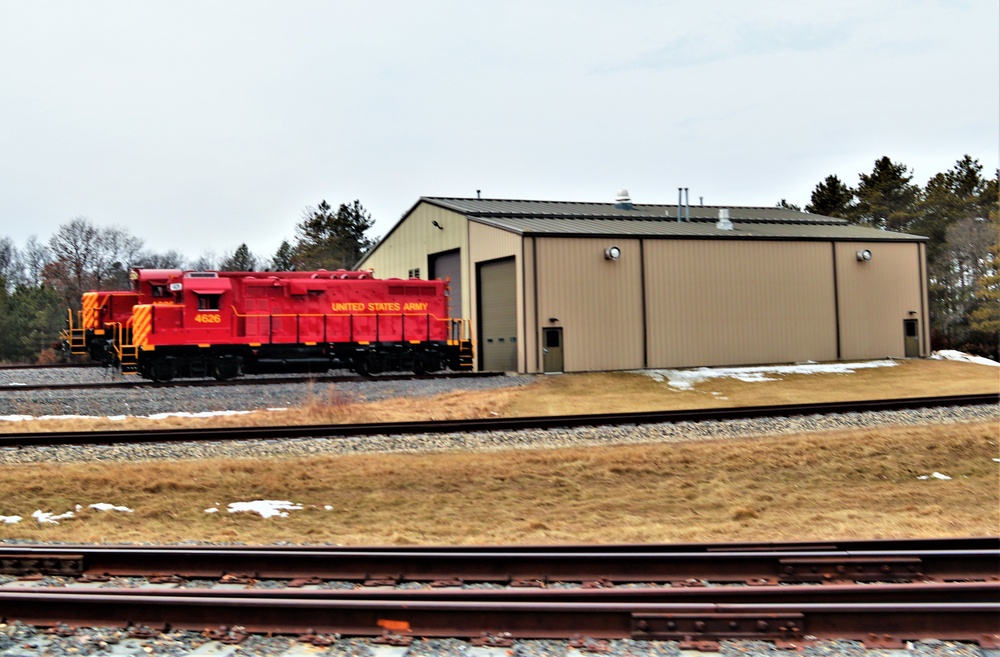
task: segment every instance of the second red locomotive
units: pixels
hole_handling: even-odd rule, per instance
[[[289,272],[231,272],[134,269],[130,274],[134,286],[132,292],[91,292],[84,294],[83,309],[62,337],[74,353],[83,353],[159,382],[179,377],[211,377],[227,379],[254,373],[281,372],[322,372],[332,367],[344,367],[362,374],[396,371],[433,372],[445,368],[472,369],[472,345],[467,321],[449,318],[447,281],[410,279],[373,279],[370,272],[341,271]]]

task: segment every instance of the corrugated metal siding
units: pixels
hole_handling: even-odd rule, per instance
[[[927,321],[923,315],[922,292],[920,282],[920,259],[922,255],[918,244],[890,244],[874,242],[862,243],[836,244],[837,267],[841,325],[842,359],[859,359],[888,357],[901,358],[905,355],[903,319],[920,319],[921,343],[925,341]],[[872,260],[865,262],[858,262],[856,252],[865,248],[872,252]]]
[[[679,367],[791,362],[806,360],[836,360],[836,328],[831,249],[830,243],[681,241],[649,240],[645,241],[649,367]]]
[[[924,239],[912,235],[879,230],[860,226],[781,222],[777,223],[756,223],[733,220],[734,230],[721,230],[715,227],[715,222],[684,222],[622,218],[574,218],[499,216],[473,220],[525,235],[554,236],[622,236],[733,240],[824,240],[904,241],[909,242],[920,241]]]
[[[364,268],[373,268],[377,278],[406,278],[410,269],[420,268],[422,278],[426,278],[428,271],[428,254],[463,248],[467,241],[468,222],[464,216],[442,208],[427,204],[421,204],[393,231],[363,263]],[[437,221],[442,229],[435,227],[432,221]]]
[[[559,326],[563,328],[565,371],[587,371],[642,368],[643,362],[643,344],[640,246],[638,240],[562,239],[538,238],[536,242],[538,251],[538,323],[534,332],[539,333],[542,326]],[[617,261],[605,260],[604,250],[613,245],[621,249],[621,258]],[[557,318],[559,322],[548,322],[549,318]]]
[[[525,238],[522,243],[521,269],[522,275],[518,293],[523,293],[523,302],[520,306],[523,310],[523,315],[520,321],[522,330],[519,349],[519,372],[538,372],[542,369],[540,354],[540,329],[541,323],[538,318],[536,293],[535,252],[536,247],[535,240],[530,238]]]
[[[520,255],[520,248],[521,238],[518,234],[474,222],[469,222],[469,244],[470,254],[473,262],[482,262],[516,255]]]

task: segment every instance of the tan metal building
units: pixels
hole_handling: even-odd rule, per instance
[[[913,357],[929,355],[926,276],[926,238],[850,225],[843,220],[779,208],[689,206],[633,204],[625,198],[616,204],[422,197],[357,266],[374,269],[377,277],[451,278],[453,316],[471,319],[479,369],[524,372],[593,371]]]

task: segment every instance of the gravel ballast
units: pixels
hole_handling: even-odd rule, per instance
[[[441,451],[486,451],[714,440],[899,425],[931,425],[1000,420],[1000,408],[996,405],[735,420],[491,432],[205,442],[8,448],[0,450],[0,464],[57,462],[128,461],[168,459],[296,457],[329,454],[386,453]],[[299,405],[310,399],[338,398],[354,401],[376,401],[396,397],[428,397],[452,391],[485,390],[525,385],[536,378],[516,375],[490,377],[399,381],[369,381],[329,384],[309,382],[253,386],[189,387],[181,385],[151,388],[38,391],[20,391],[10,382],[37,383],[51,377],[80,382],[100,380],[106,375],[98,368],[76,368],[68,370],[0,371],[0,416],[46,416],[71,414],[93,416],[142,416],[176,412],[197,413],[282,408]],[[281,424],[280,411],[275,411],[275,424]]]

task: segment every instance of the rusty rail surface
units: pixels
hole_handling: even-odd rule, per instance
[[[1000,549],[981,549],[717,551],[669,551],[670,545],[647,551],[603,551],[599,545],[588,551],[508,551],[503,548],[428,551],[410,550],[319,549],[283,550],[211,547],[129,548],[44,545],[35,547],[0,546],[0,573],[14,575],[40,574],[87,578],[168,575],[189,578],[296,579],[305,578],[394,585],[405,582],[489,582],[537,587],[556,582],[676,583],[694,579],[720,583],[784,583],[964,581],[1000,582]]]
[[[410,545],[403,547],[396,545],[355,546],[314,544],[243,545],[205,546],[206,549],[223,549],[235,552],[265,550],[272,552],[322,551],[335,553],[345,551],[386,552],[474,552],[493,551],[538,553],[555,552],[563,553],[618,552],[740,552],[761,551],[776,552],[799,551],[862,551],[1000,550],[1000,536],[981,536],[975,537],[859,539],[778,542],[774,541],[711,543],[572,544],[464,545]],[[150,549],[151,545],[137,544],[79,544],[59,543],[60,550],[78,551],[98,547],[120,550]],[[19,546],[0,546],[0,557],[7,552],[44,550],[48,547],[34,547],[28,544]],[[193,545],[177,544],[154,545],[157,550],[191,550]]]
[[[753,639],[781,641],[834,638],[854,639],[881,646],[900,646],[904,641],[931,638],[975,642],[988,649],[999,645],[996,630],[1000,625],[1000,603],[931,602],[927,603],[772,603],[524,602],[325,599],[238,597],[119,595],[68,593],[60,595],[0,591],[0,614],[32,625],[136,625],[196,630],[236,627],[248,632],[284,634],[334,633],[351,636],[379,636],[389,632],[406,637],[451,637],[462,638],[498,635],[519,638],[568,638],[582,633],[589,637],[697,641],[729,639]]]
[[[189,429],[172,429],[95,432],[0,433],[0,447],[72,444],[105,444],[295,438],[312,437],[337,438],[362,436],[482,432],[506,430],[571,428],[585,426],[612,426],[780,417],[975,405],[994,405],[1000,403],[1000,393],[878,400],[666,411],[539,417],[523,417],[380,423]]]
[[[741,586],[714,586],[699,582],[685,582],[671,586],[614,586],[606,582],[586,584],[575,588],[548,588],[537,586],[494,588],[461,588],[454,580],[429,583],[426,588],[395,588],[391,586],[358,586],[352,589],[323,588],[320,579],[289,580],[284,588],[256,588],[257,580],[222,579],[222,588],[186,588],[183,580],[164,578],[144,586],[117,586],[103,583],[104,577],[69,586],[30,588],[30,592],[42,595],[88,595],[216,598],[283,599],[315,600],[320,599],[445,602],[563,602],[688,604],[749,603],[781,604],[804,603],[843,604],[860,602],[886,604],[949,602],[987,603],[1000,601],[1000,582],[980,582],[861,584],[846,582],[817,586],[796,586],[769,584],[757,584]],[[17,587],[16,592],[25,592],[24,588]],[[247,588],[231,588],[239,584]]]
[[[927,637],[976,642],[987,648],[1000,647],[1000,538],[897,541],[906,547],[975,546],[981,549],[845,550],[767,550],[767,544],[695,545],[672,551],[666,545],[639,552],[584,550],[520,552],[497,548],[442,551],[274,549],[171,546],[167,549],[141,547],[3,546],[0,550],[0,567],[22,578],[0,586],[0,617],[45,627],[63,624],[168,627],[197,630],[240,627],[249,632],[309,635],[332,632],[347,636],[456,637],[568,638],[578,634],[596,638],[666,639],[693,642],[751,638],[782,643],[834,638],[860,639],[870,646],[892,646]],[[216,588],[185,588],[188,577],[215,578]],[[503,589],[462,588],[469,581],[503,583]],[[323,586],[328,579],[354,581],[352,590]],[[285,579],[281,588],[258,588],[260,579]],[[111,581],[118,576],[144,576],[146,583],[125,583]],[[423,589],[395,588],[398,583],[423,580]],[[879,542],[861,541],[842,544],[866,548]],[[580,582],[574,589],[551,585],[568,581]],[[614,586],[643,581],[641,586]]]

